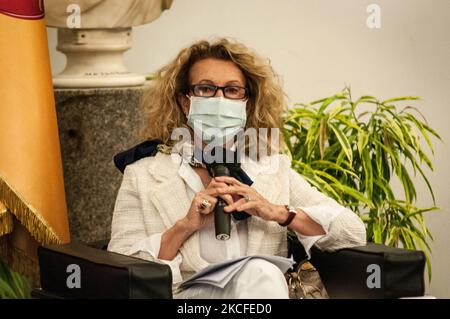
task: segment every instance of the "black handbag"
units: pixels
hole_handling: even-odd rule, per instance
[[[329,297],[324,285],[316,268],[309,262],[306,260],[297,264],[293,271],[288,271],[285,275],[288,284],[289,292],[289,299],[328,299]]]

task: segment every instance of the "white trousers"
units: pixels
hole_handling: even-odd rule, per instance
[[[287,282],[283,274],[279,268],[273,264],[263,259],[250,259],[243,267],[230,281],[222,290],[222,288],[206,285],[199,285],[191,287],[179,293],[172,295],[176,299],[289,299]]]

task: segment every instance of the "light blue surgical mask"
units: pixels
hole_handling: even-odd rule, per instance
[[[210,97],[210,98],[190,96],[190,108],[188,116],[188,125],[193,128],[195,133],[202,137],[202,140],[207,143],[211,143],[224,144],[236,135],[239,131],[245,127],[246,121],[246,106],[247,100],[233,100],[222,97]]]

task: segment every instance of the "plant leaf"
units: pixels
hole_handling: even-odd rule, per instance
[[[353,159],[353,155],[350,144],[346,136],[332,123],[328,123],[328,124],[333,131],[337,138],[346,156],[350,163],[352,163]]]

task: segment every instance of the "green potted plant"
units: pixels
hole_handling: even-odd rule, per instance
[[[433,165],[422,144],[426,144],[433,155],[434,153],[431,136],[441,139],[438,134],[430,127],[418,109],[412,106],[404,106],[400,108],[399,104],[420,99],[412,96],[395,98],[381,101],[372,96],[362,96],[356,100],[352,100],[350,88],[345,88],[341,93],[306,104],[302,103],[295,104],[285,117],[283,132],[287,153],[292,157],[292,167],[314,186],[340,203],[350,208],[362,218],[366,225],[368,241],[397,247],[402,246],[408,249],[421,249],[426,254],[429,279],[431,279],[431,267],[429,258],[431,234],[424,222],[424,213],[438,208],[434,207],[420,208],[416,206],[417,194],[411,176],[418,174],[424,179],[435,206],[434,192],[422,166],[423,164],[432,170]],[[401,192],[395,192],[391,184],[396,177],[401,183]]]
[[[0,299],[17,299],[30,298],[31,285],[29,280],[23,276],[18,273],[11,270],[7,266],[0,257]]]

